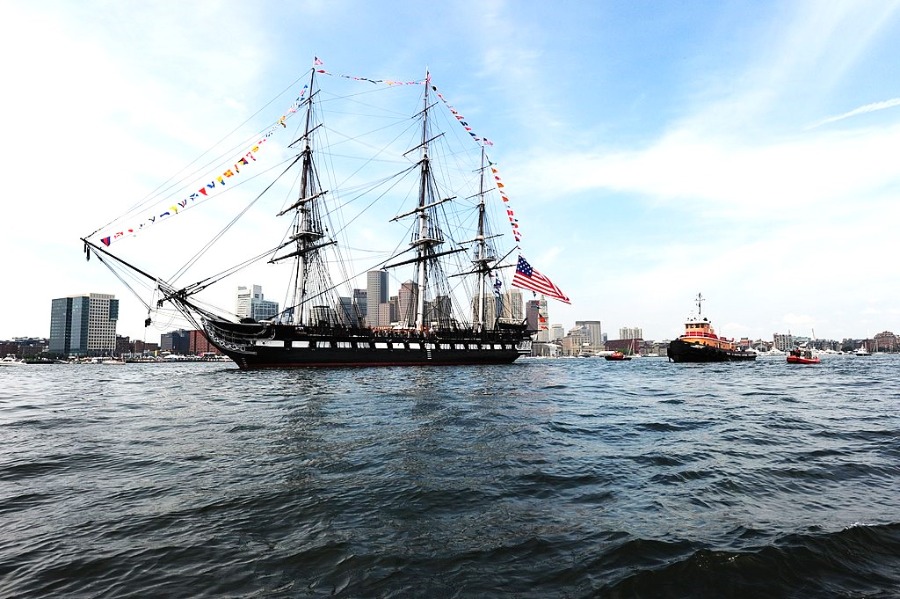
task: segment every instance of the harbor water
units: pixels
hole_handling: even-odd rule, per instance
[[[732,364],[673,364],[660,357],[611,362],[600,359],[523,359],[510,366],[323,369],[245,372],[228,363],[21,366],[0,368],[0,595],[4,597],[721,597],[900,597],[900,356],[828,356],[817,366],[791,366],[782,357]]]

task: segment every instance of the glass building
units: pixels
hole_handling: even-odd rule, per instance
[[[49,352],[63,356],[81,356],[114,355],[116,348],[116,327],[119,309],[119,301],[109,294],[92,293],[88,295],[52,299],[51,310],[51,327],[49,345]]]

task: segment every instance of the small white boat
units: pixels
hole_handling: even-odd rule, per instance
[[[854,355],[859,356],[867,356],[871,355],[865,344],[862,344],[854,353]]]
[[[26,361],[18,359],[12,354],[8,354],[8,355],[0,360],[0,366],[17,366],[26,365]]]
[[[113,365],[123,365],[127,363],[123,360],[118,358],[105,356],[103,357],[96,357],[91,359],[90,363],[94,364]]]

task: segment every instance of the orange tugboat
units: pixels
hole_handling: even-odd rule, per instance
[[[755,360],[757,356],[756,351],[741,349],[731,340],[718,336],[715,332],[709,319],[701,314],[702,294],[697,295],[697,315],[692,315],[687,318],[685,325],[685,332],[677,339],[670,342],[667,351],[668,359],[673,362],[715,362]]]

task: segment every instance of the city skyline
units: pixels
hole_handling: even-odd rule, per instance
[[[31,334],[11,336],[0,334],[0,340],[29,339],[53,339],[53,335],[55,315],[62,309],[60,302],[70,300],[66,312],[72,313],[72,300],[83,300],[88,307],[87,299],[93,298],[99,300],[107,306],[101,316],[111,321],[113,326],[111,330],[116,337],[128,337],[133,341],[138,340],[150,343],[160,343],[164,336],[180,330],[190,330],[187,322],[181,327],[171,328],[161,332],[159,339],[132,336],[116,330],[120,300],[112,294],[90,292],[86,294],[76,294],[54,299],[51,305],[51,317],[48,321],[49,333],[45,336],[41,334]],[[613,340],[629,339],[636,332],[642,332],[642,326],[604,326],[602,320],[579,319],[569,326],[564,323],[554,322],[551,314],[547,319],[547,331],[558,330],[564,336],[587,323],[596,324],[598,331],[602,331],[602,337]],[[815,339],[839,342],[849,340],[870,340],[883,333],[894,333],[891,329],[883,328],[864,336],[852,336],[839,338],[816,337],[814,330],[810,334],[796,333],[789,331],[773,331],[770,337],[747,338],[751,341],[773,342],[779,337],[789,337],[799,339]],[[258,285],[245,286],[241,285],[236,287],[236,314],[240,314],[242,309],[250,309],[250,295],[266,304],[278,304],[263,299],[262,287]],[[528,300],[524,303],[514,304],[513,313],[521,312],[524,318],[525,304],[534,300]],[[670,338],[639,337],[648,341],[666,341]],[[515,290],[507,294],[519,295],[521,300],[524,293],[519,290]],[[84,331],[84,343],[87,343],[87,323],[85,320]],[[618,330],[617,337],[609,337],[609,330]],[[276,316],[268,307],[265,312],[269,317]],[[107,344],[115,348],[115,338],[110,339]],[[246,294],[245,305],[241,303],[241,293]],[[357,293],[366,290],[354,289],[354,300]],[[560,333],[550,334],[551,340],[554,336],[558,337]],[[93,332],[93,338],[98,338],[99,333]],[[388,296],[396,301],[398,296]],[[493,308],[490,308],[489,316],[493,314]],[[379,282],[375,288],[381,289]],[[369,278],[370,283],[375,279]]]

